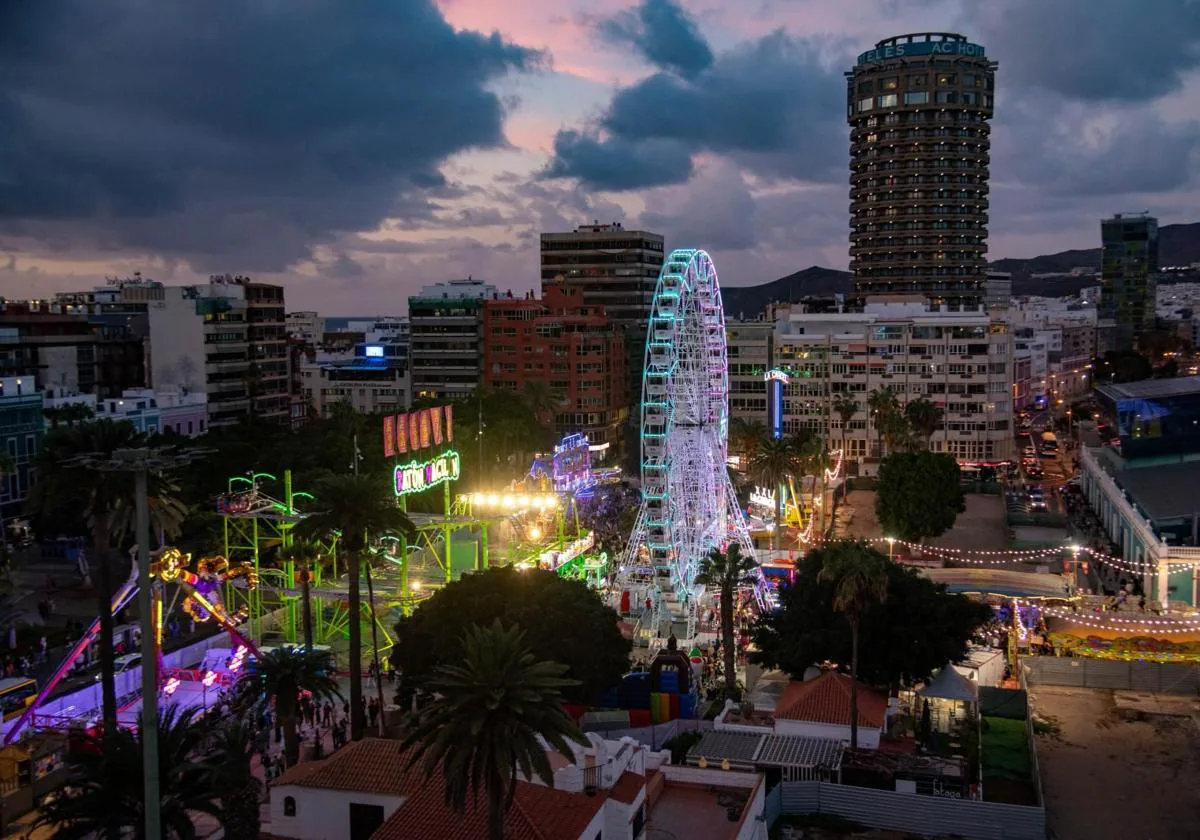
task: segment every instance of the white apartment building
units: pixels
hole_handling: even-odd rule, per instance
[[[176,389],[206,394],[208,428],[234,425],[253,416],[264,421],[287,422],[291,410],[283,287],[255,282],[243,277],[217,276],[205,285],[160,288],[147,305],[150,339],[150,385],[156,390]]]
[[[411,390],[414,397],[445,399],[459,399],[467,396],[477,388],[482,380],[483,341],[481,319],[483,302],[498,297],[497,287],[469,277],[465,279],[429,285],[408,300],[411,338],[410,360]]]
[[[314,311],[298,311],[286,313],[286,328],[289,336],[295,341],[313,346],[319,344],[325,331],[325,319]]]
[[[768,309],[768,315],[755,320],[726,320],[726,332],[729,378],[729,412],[731,418],[738,418],[750,422],[767,423],[768,411],[765,374],[771,367],[775,325],[773,313]]]
[[[981,312],[928,312],[920,302],[868,303],[864,312],[805,313],[791,309],[777,309],[767,364],[791,374],[784,393],[783,424],[786,433],[808,428],[826,437],[832,444],[845,444],[847,457],[858,464],[862,474],[874,474],[880,454],[879,435],[870,421],[867,399],[872,390],[890,389],[902,404],[924,396],[945,410],[943,426],[931,439],[932,450],[950,453],[963,462],[990,462],[1014,459],[1012,394],[1013,342],[1008,323]],[[728,328],[731,365],[742,364],[743,344],[753,366],[761,357],[762,334],[749,322],[733,322]],[[758,403],[733,403],[750,391],[752,372],[739,370],[731,379],[731,414],[766,422],[764,385],[761,415],[753,416]],[[842,396],[857,402],[858,412],[845,425],[833,406]]]

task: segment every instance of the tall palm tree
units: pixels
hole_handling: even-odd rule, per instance
[[[846,441],[848,425],[860,409],[859,403],[847,393],[843,393],[834,398],[833,409],[839,416],[842,422],[841,431],[841,446],[844,459],[846,455]]]
[[[851,628],[851,688],[850,703],[851,749],[858,750],[858,648],[860,620],[871,607],[887,599],[887,558],[861,540],[842,540],[830,544],[822,550],[822,566],[818,580],[833,582],[833,608],[845,617]]]
[[[111,608],[113,589],[113,570],[110,552],[113,544],[132,532],[136,507],[136,481],[133,473],[95,470],[79,465],[82,458],[110,459],[117,451],[145,446],[149,440],[128,422],[117,422],[106,418],[82,425],[58,427],[46,436],[38,462],[39,480],[30,491],[26,506],[37,515],[52,518],[62,515],[63,509],[81,511],[91,536],[91,556],[97,571],[96,597],[100,628],[98,643],[100,656],[104,732],[110,733],[117,731],[117,705],[114,680],[113,619]],[[152,531],[172,538],[178,534],[187,509],[176,499],[178,487],[163,474],[152,473],[146,478]]]
[[[209,733],[207,747],[203,763],[209,776],[208,783],[220,802],[222,813],[221,821],[226,840],[257,840],[260,835],[260,798],[262,783],[253,772],[251,760],[256,751],[256,731],[251,725],[238,717],[218,726]]]
[[[518,775],[553,786],[553,771],[545,745],[567,758],[572,757],[571,741],[584,745],[588,742],[563,708],[563,690],[578,683],[562,677],[568,668],[556,663],[536,660],[525,644],[523,632],[516,627],[505,628],[498,619],[489,629],[473,626],[464,633],[462,662],[438,666],[429,687],[440,699],[426,707],[410,726],[403,743],[411,749],[409,767],[422,762],[426,775],[432,775],[440,768],[445,780],[447,803],[460,814],[466,811],[468,797],[483,794],[487,803],[490,840],[504,840],[504,818],[515,797]]]
[[[146,838],[144,810],[144,754],[139,732],[125,730],[103,733],[103,739],[90,737],[72,754],[69,779],[56,796],[41,807],[36,825],[52,828],[58,840],[84,840],[88,838],[136,838],[142,840],[195,840],[199,836],[192,818],[199,812],[221,819],[222,809],[208,769],[198,760],[207,729],[197,722],[193,709],[181,712],[174,706],[159,711],[157,727],[162,828],[162,838]]]
[[[305,649],[311,651],[314,644],[313,620],[311,602],[311,590],[312,570],[322,554],[320,546],[313,541],[300,539],[294,541],[280,551],[280,558],[296,564],[298,571],[297,576],[300,582],[303,637]]]
[[[554,424],[555,416],[562,411],[566,403],[566,395],[561,391],[551,387],[547,380],[535,379],[525,382],[522,386],[520,397],[532,411],[540,424],[552,428]]]
[[[724,551],[714,546],[702,561],[696,583],[719,590],[720,604],[721,638],[726,698],[737,699],[736,658],[734,623],[737,594],[740,587],[754,580],[753,573],[758,566],[753,557],[741,555],[741,545],[732,541]]]
[[[292,767],[299,759],[298,715],[301,692],[309,692],[316,702],[341,698],[335,676],[328,671],[326,660],[322,655],[296,648],[282,648],[258,655],[239,681],[237,689],[259,704],[274,706],[276,719],[284,734],[284,754],[286,763]]]
[[[316,498],[323,507],[307,516],[296,525],[295,534],[306,539],[319,539],[339,531],[348,566],[349,648],[351,723],[351,738],[356,741],[362,738],[364,726],[363,703],[361,564],[368,560],[366,556],[369,535],[394,534],[414,534],[416,529],[406,515],[397,505],[393,489],[376,475],[331,475],[317,484]],[[374,604],[371,604],[372,629],[375,623]]]
[[[874,389],[868,394],[867,404],[876,433],[880,448],[880,455],[883,456],[884,431],[893,416],[901,411],[895,395],[889,388]]]
[[[823,539],[825,531],[825,508],[824,504],[828,479],[826,473],[828,467],[829,455],[825,440],[818,436],[814,436],[804,441],[800,446],[798,452],[798,457],[802,465],[802,474],[814,478],[812,494],[814,501],[812,512],[814,515],[818,506],[815,501],[819,489],[821,521],[820,526],[820,533]]]
[[[779,439],[767,438],[761,442],[756,450],[749,456],[749,472],[754,480],[772,489],[775,494],[775,530],[772,535],[772,543],[778,547],[784,524],[783,508],[784,498],[780,488],[787,480],[799,471],[800,465],[795,441],[789,438]]]
[[[736,454],[744,458],[749,458],[757,449],[762,442],[768,439],[769,433],[765,425],[758,421],[749,421],[739,417],[731,418],[728,431],[729,448]]]
[[[933,434],[941,428],[944,415],[944,410],[923,396],[906,404],[904,408],[904,415],[912,432],[925,449],[929,448]]]

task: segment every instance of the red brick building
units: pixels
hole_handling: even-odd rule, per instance
[[[542,299],[508,297],[485,301],[482,318],[484,349],[483,380],[487,387],[523,392],[530,381],[543,382],[563,397],[563,406],[554,416],[555,430],[561,434],[584,433],[594,446],[607,443],[615,448],[621,446],[623,425],[628,420],[629,402],[625,337],[623,329],[609,322],[601,307],[585,305],[582,288],[566,282],[556,282],[545,286]]]

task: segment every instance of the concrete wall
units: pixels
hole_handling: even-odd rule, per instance
[[[164,290],[165,300],[151,302],[148,307],[151,349],[150,370],[150,385],[155,388],[179,386],[203,390],[205,385],[205,358],[203,318],[196,314],[197,301],[183,298],[183,287],[169,287]]]
[[[775,723],[775,733],[781,735],[796,735],[807,737],[830,739],[849,743],[851,735],[850,727],[810,722],[777,719]],[[878,750],[882,730],[860,725],[858,732],[859,749]]]

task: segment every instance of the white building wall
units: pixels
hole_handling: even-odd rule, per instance
[[[148,307],[151,352],[149,377],[151,386],[157,388],[175,386],[203,390],[205,386],[204,318],[197,314],[196,300],[184,298],[184,287],[169,287],[164,290],[164,300],[149,302]]]
[[[284,785],[272,788],[270,792],[270,833],[274,836],[290,838],[294,840],[343,840],[350,836],[349,807],[351,803],[383,806],[385,821],[400,807],[405,798],[400,797]],[[296,805],[295,816],[285,816],[285,801],[288,796],[294,798]]]

